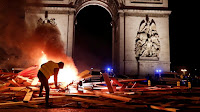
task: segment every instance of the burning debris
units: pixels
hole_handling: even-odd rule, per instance
[[[13,67],[28,67],[33,65],[37,65],[39,66],[46,62],[50,60],[57,62],[61,61],[65,63],[64,69],[60,71],[58,81],[63,82],[69,83],[77,78],[78,71],[74,63],[72,58],[71,58],[66,55],[64,45],[61,39],[61,35],[59,30],[56,25],[54,19],[48,19],[48,12],[45,13],[45,20],[38,19],[38,25],[35,25],[35,19],[30,19],[29,23],[24,21],[24,17],[25,11],[24,11],[26,4],[24,0],[20,0],[16,2],[15,0],[1,0],[0,11],[5,11],[1,17],[2,21],[3,21],[0,25],[0,31],[1,29],[0,36],[0,61],[1,63],[0,68],[5,68],[10,69]],[[51,77],[50,81],[51,83],[53,79]],[[40,18],[34,16],[32,18]],[[38,0],[37,3],[42,3]]]
[[[40,58],[45,54],[48,60],[59,61],[63,61],[65,64],[67,68],[72,68],[74,73],[73,75],[77,75],[77,70],[72,58],[66,56],[65,49],[64,45],[61,39],[61,35],[59,30],[56,25],[54,19],[48,19],[48,13],[44,14],[45,18],[44,22],[41,25],[40,17],[37,17],[36,15],[31,18],[29,18],[29,22],[25,21],[25,13],[26,1],[24,0],[1,0],[0,11],[5,13],[1,13],[0,18],[1,21],[0,26],[0,61],[1,63],[0,68],[5,68],[10,69],[14,67],[28,67],[32,65],[40,65],[41,63]],[[41,1],[41,0],[36,0],[37,4],[43,3]],[[38,23],[37,25],[35,24],[37,19],[35,18],[38,18]],[[38,6],[38,10],[40,9]]]
[[[157,86],[148,87],[147,83],[141,84],[142,81],[146,81],[146,79],[137,79],[119,80],[109,76],[105,73],[103,74],[104,82],[91,82],[85,83],[84,79],[92,77],[88,70],[84,71],[79,74],[73,61],[71,58],[66,56],[64,46],[61,40],[61,36],[59,30],[53,20],[53,19],[48,22],[44,22],[40,18],[38,26],[35,26],[31,20],[27,23],[24,22],[24,9],[25,5],[24,0],[0,0],[1,4],[0,11],[3,12],[0,16],[1,21],[0,26],[0,43],[1,67],[9,68],[10,67],[30,67],[18,73],[14,73],[0,72],[0,108],[8,108],[20,106],[36,108],[42,107],[45,102],[45,97],[39,97],[39,89],[40,83],[37,77],[37,73],[40,65],[50,60],[57,61],[64,61],[65,65],[64,69],[59,71],[58,77],[59,89],[55,89],[52,76],[49,80],[50,86],[50,102],[54,105],[67,107],[68,106],[73,106],[75,107],[80,106],[77,102],[81,102],[81,106],[85,108],[89,108],[92,107],[97,108],[105,106],[112,107],[133,109],[138,108],[149,108],[170,111],[174,111],[187,108],[199,108],[199,96],[193,97],[186,97],[190,94],[196,94],[200,92],[198,88],[192,90],[187,87]],[[182,103],[181,100],[187,100],[187,102]]]
[[[89,73],[90,71],[86,70],[79,74],[78,73],[78,78],[70,83],[66,84],[65,82],[59,82],[59,89],[55,89],[54,83],[50,83],[50,97],[49,101],[52,105],[52,107],[73,107],[94,108],[114,107],[118,108],[135,109],[139,108],[148,109],[155,109],[175,112],[175,111],[183,109],[195,108],[199,108],[199,96],[194,96],[200,93],[200,89],[196,88],[190,89],[188,87],[178,86],[170,86],[164,85],[148,86],[147,82],[141,83],[147,79],[117,79],[113,77],[109,77],[107,73],[103,73],[104,82],[84,82],[85,79],[92,77]],[[39,90],[40,82],[36,76],[39,66],[32,66],[18,73],[9,73],[1,72],[0,78],[1,82],[0,87],[0,108],[19,108],[18,106],[28,107],[35,108],[43,108],[45,103],[45,97],[39,97]],[[189,95],[193,95],[192,97]],[[45,94],[45,92],[42,93]]]

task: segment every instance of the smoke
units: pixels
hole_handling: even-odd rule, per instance
[[[19,66],[18,63],[19,65],[18,59],[23,58],[25,58],[24,57],[21,50],[21,46],[23,46],[23,41],[25,37],[26,34],[22,32],[26,32],[24,20],[24,8],[25,4],[24,0],[1,0],[0,3],[0,44],[0,58],[1,68],[5,67],[7,68],[14,65]]]
[[[43,24],[38,26],[35,30],[33,34],[33,38],[30,38],[31,43],[34,44],[35,48],[34,48],[36,52],[40,52],[43,51],[46,55],[49,60],[52,60],[57,62],[62,61],[66,64],[68,65],[75,66],[72,59],[66,56],[64,47],[64,43],[61,40],[61,35],[59,29],[55,26],[49,23],[45,23]],[[35,43],[32,43],[33,42]],[[39,47],[36,47],[37,46]]]
[[[68,64],[75,67],[75,66],[72,59],[66,56],[64,48],[64,45],[61,40],[60,33],[59,29],[57,27],[47,23],[40,25],[35,28],[35,23],[38,21],[33,18],[28,20],[28,24],[26,24],[25,19],[25,12],[24,10],[26,6],[26,0],[0,0],[0,55],[0,68],[5,68],[9,69],[13,67],[28,67],[32,65],[39,64],[39,59],[42,55],[42,51],[46,54],[48,59],[55,61],[63,61]],[[41,3],[41,1],[37,0],[37,3]]]

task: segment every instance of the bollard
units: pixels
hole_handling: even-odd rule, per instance
[[[191,82],[188,82],[188,87],[190,90],[191,86]]]
[[[152,81],[148,80],[148,86],[151,86],[151,82]]]
[[[180,87],[180,81],[177,81],[177,87]]]

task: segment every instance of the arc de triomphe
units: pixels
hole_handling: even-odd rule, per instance
[[[168,0],[41,0],[43,1],[39,11],[37,13],[33,13],[35,7],[30,4],[33,4],[31,0],[28,0],[28,5],[25,16],[26,20],[27,21],[35,15],[32,14],[37,14],[36,23],[40,18],[45,19],[45,13],[48,13],[48,18],[54,18],[58,28],[60,29],[62,39],[65,44],[66,54],[71,57],[73,57],[73,53],[75,37],[75,22],[77,14],[83,9],[88,6],[92,5],[96,5],[100,6],[108,11],[112,18],[112,59],[113,67],[119,74],[134,75],[144,76],[148,74],[153,74],[157,69],[168,72],[170,71],[170,57],[169,34],[169,16],[171,12],[168,9]]]

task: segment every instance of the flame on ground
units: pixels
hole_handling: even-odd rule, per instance
[[[68,64],[64,62],[65,63],[64,68],[59,70],[58,77],[58,82],[62,82],[65,86],[66,85],[79,78],[77,76],[77,71],[75,67],[70,65],[71,64]],[[42,51],[42,57],[40,59],[40,65],[41,65],[49,61],[47,58],[46,54]],[[54,76],[51,76],[49,80],[48,81],[49,83],[53,83],[54,81]]]

